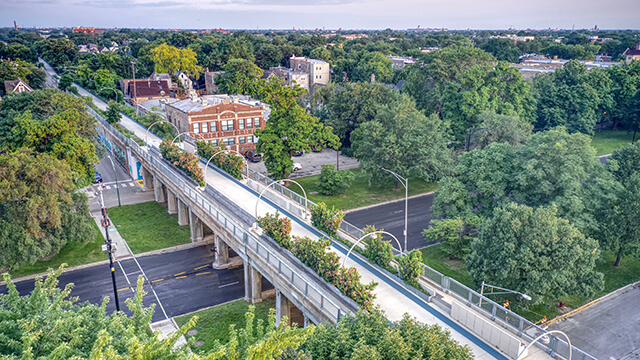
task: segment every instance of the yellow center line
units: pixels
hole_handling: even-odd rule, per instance
[[[185,274],[187,272],[183,272],[179,273],[174,275],[175,276],[177,276]]]
[[[117,290],[117,292],[123,291],[129,289],[129,287],[125,287],[127,288],[122,288]]]
[[[159,282],[159,281],[163,281],[164,280],[162,277],[161,279],[157,279],[152,281],[152,283]]]
[[[231,267],[227,268],[229,269],[234,269],[240,267],[238,266],[233,266]]]
[[[177,279],[185,278],[188,276],[179,276],[177,277],[175,278]]]
[[[208,274],[210,274],[210,272],[204,272],[200,273],[197,273],[196,276]]]
[[[208,263],[207,265],[204,265],[196,268],[193,270],[197,270],[209,267]]]

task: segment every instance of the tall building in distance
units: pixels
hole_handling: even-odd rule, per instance
[[[308,80],[310,89],[312,92],[314,86],[319,84],[325,86],[330,82],[330,64],[324,61],[315,59],[310,59],[303,57],[296,57],[294,54],[290,59],[290,69],[301,71],[306,73],[310,76]]]

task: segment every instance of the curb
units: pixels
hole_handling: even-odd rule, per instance
[[[170,253],[192,248],[212,244],[214,241],[204,241],[202,242],[185,244],[163,249],[155,250],[143,253],[133,255],[137,258],[160,254]],[[107,260],[102,260],[102,261],[65,268],[63,272],[70,272],[84,269],[96,266],[105,265],[110,262]],[[49,272],[40,272],[42,273],[32,274],[17,278],[12,278],[12,281],[14,284],[20,282],[33,279],[38,276],[46,276]],[[0,286],[7,284],[3,281],[0,281]],[[126,260],[131,258],[125,258],[121,260]]]
[[[629,284],[613,291],[587,303],[565,314],[556,317],[547,322],[545,329],[554,323],[561,321],[586,309],[598,303],[607,299],[607,298],[619,295],[625,292],[629,289],[640,285],[640,281]]]
[[[384,202],[365,206],[358,208],[351,209],[342,211],[346,214],[375,207],[393,203],[403,201],[405,201],[405,199],[394,199],[396,200],[391,200]],[[408,197],[409,201],[411,199],[418,198],[418,197],[431,195],[435,193],[435,190],[430,192],[413,195]]]

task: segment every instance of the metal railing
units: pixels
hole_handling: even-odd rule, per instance
[[[275,252],[268,248],[249,232],[249,227],[241,225],[220,209],[207,195],[197,190],[195,186],[186,181],[166,165],[161,159],[147,151],[134,142],[130,142],[131,149],[137,156],[144,159],[159,172],[168,178],[187,197],[197,204],[223,227],[228,230],[238,240],[247,247],[251,249],[268,264],[278,270],[278,274],[285,277],[307,298],[314,302],[317,307],[326,313],[336,324],[344,312],[328,297],[294,269]]]

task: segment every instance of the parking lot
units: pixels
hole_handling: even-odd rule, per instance
[[[289,177],[294,178],[320,174],[321,170],[321,165],[326,164],[336,164],[336,151],[332,149],[324,149],[320,152],[314,152],[306,153],[301,156],[293,157],[293,161],[301,164],[302,169],[294,173]],[[340,155],[339,158],[339,166],[341,170],[344,169],[355,168],[359,166],[358,160]],[[249,163],[249,166],[252,170],[257,171],[265,175],[269,175],[263,161],[257,163]]]

